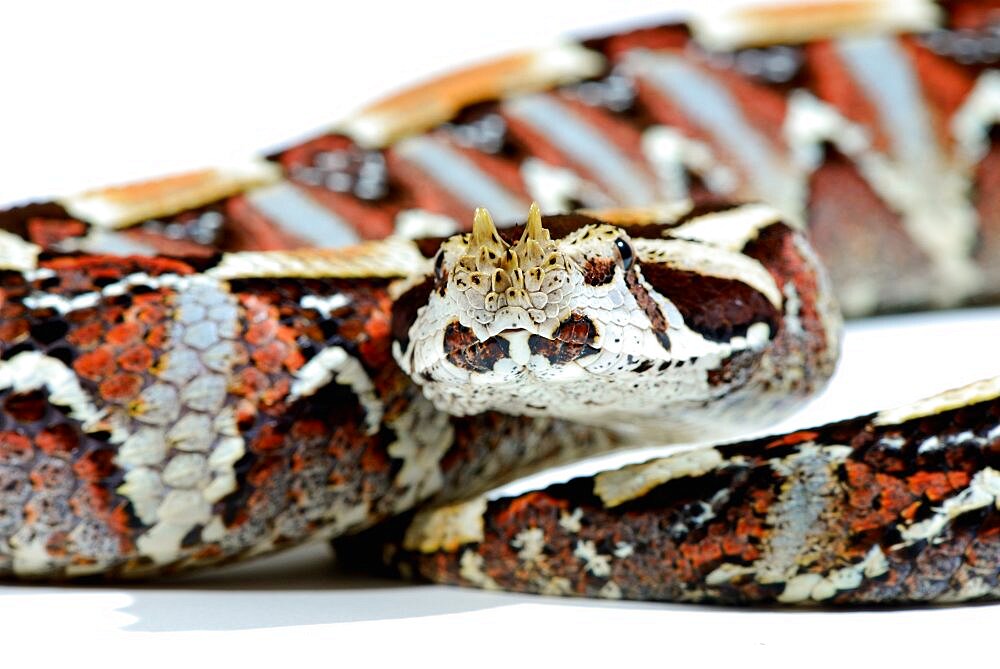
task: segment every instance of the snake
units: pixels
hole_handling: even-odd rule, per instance
[[[825,387],[839,356],[842,318],[991,302],[1000,294],[1000,86],[1000,2],[857,2],[733,10],[571,40],[460,70],[406,90],[302,141],[238,163],[9,207],[0,213],[0,577],[33,581],[153,578],[260,556],[312,541],[331,541],[344,565],[441,583],[551,595],[663,601],[835,606],[983,600],[1000,596],[1000,378],[991,378],[911,404],[790,433],[739,440],[789,414]],[[650,460],[511,496],[495,491],[517,477],[612,450],[667,443],[699,443]]]

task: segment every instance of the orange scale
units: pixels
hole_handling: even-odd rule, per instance
[[[322,421],[318,419],[304,419],[296,421],[292,426],[291,431],[292,438],[297,441],[321,438],[325,436],[327,432],[326,424]]]
[[[364,323],[356,320],[349,320],[339,324],[338,333],[347,340],[355,341],[361,338],[361,335],[364,331]]]
[[[884,523],[880,513],[869,513],[860,515],[852,519],[849,525],[851,532],[856,534],[878,529],[882,527]]]
[[[905,508],[900,514],[901,517],[906,520],[912,522],[916,516],[917,511],[919,510],[923,503],[919,500],[914,502]]]
[[[545,513],[551,510],[563,511],[568,509],[570,504],[568,500],[556,499],[541,491],[525,494],[515,499],[502,511],[496,515],[496,523],[501,525],[516,522],[516,516],[523,514],[535,515],[537,513]]]
[[[263,453],[272,452],[280,449],[284,447],[287,435],[276,432],[274,425],[266,425],[261,428],[259,433],[251,442],[250,447],[254,452]]]
[[[109,376],[114,373],[117,369],[111,352],[108,347],[103,346],[93,351],[84,354],[77,358],[73,363],[73,367],[77,374],[86,379],[96,381]]]
[[[284,406],[283,402],[289,393],[290,387],[290,380],[286,377],[282,377],[261,392],[260,396],[260,400],[263,405],[269,407],[273,407],[279,405]]]
[[[741,537],[733,535],[729,535],[722,538],[721,547],[724,553],[729,556],[738,556],[742,554],[746,546],[745,542]]]
[[[140,340],[143,333],[143,329],[139,324],[132,321],[122,323],[118,324],[109,329],[105,337],[107,342],[114,345],[124,345],[134,343]]]
[[[255,397],[269,386],[270,382],[269,377],[255,367],[248,366],[240,370],[235,374],[230,386],[230,392],[239,396],[247,398],[251,398]]]
[[[971,479],[969,474],[964,471],[948,471],[946,475],[949,485],[954,489],[958,489],[966,487],[969,483]]]
[[[272,374],[279,372],[282,368],[282,362],[288,351],[288,347],[283,343],[279,341],[270,341],[270,342],[258,348],[251,354],[251,358],[258,369],[265,373]]]
[[[130,372],[145,372],[150,370],[154,361],[154,356],[152,351],[146,346],[142,344],[137,344],[125,350],[125,351],[118,356],[116,361],[119,367],[124,370]]]
[[[199,561],[221,559],[225,553],[220,546],[216,544],[209,544],[201,548],[192,555],[194,559]]]
[[[259,346],[272,341],[276,336],[278,329],[277,322],[269,318],[266,320],[260,320],[253,322],[247,330],[245,336],[246,341],[251,344]]]
[[[385,452],[380,448],[367,447],[362,453],[360,464],[364,471],[374,473],[380,473],[389,471],[390,462]]]
[[[18,343],[28,335],[29,327],[27,321],[18,319],[8,318],[5,314],[0,314],[0,330],[0,341],[7,345],[14,345]],[[0,300],[2,300],[2,295],[0,295]]]
[[[59,423],[45,428],[36,436],[35,443],[45,454],[52,456],[67,456],[73,453],[79,446],[79,437],[73,427],[65,423]]]
[[[173,291],[161,290],[157,290],[149,292],[134,294],[132,298],[133,309],[140,315],[150,314],[161,315],[165,313],[166,309],[165,301],[167,297],[173,295]]]
[[[142,378],[138,375],[130,373],[117,373],[100,383],[99,390],[100,394],[108,401],[120,403],[129,401],[135,399],[138,395],[142,387]]]
[[[929,500],[934,501],[938,501],[944,498],[951,490],[948,480],[944,473],[940,472],[933,472],[921,471],[907,478],[907,485],[914,495],[926,495]]]
[[[165,348],[169,336],[169,332],[165,323],[159,323],[149,329],[145,337],[145,343],[153,349],[161,349]]]
[[[759,490],[753,490],[749,493],[751,498],[751,507],[755,513],[762,514],[766,514],[771,506],[773,500],[773,496],[769,491],[757,489]]]
[[[81,517],[91,515],[102,515],[106,513],[110,503],[111,494],[107,489],[92,483],[80,487],[69,499],[69,505],[75,514]]]
[[[16,394],[8,396],[3,405],[3,410],[16,422],[32,423],[41,420],[46,414],[48,407],[48,403],[37,391],[22,395]]]
[[[855,487],[866,485],[872,479],[872,471],[870,466],[862,462],[854,460],[846,460],[842,465],[847,477],[847,481],[850,486]]]
[[[75,473],[82,479],[94,482],[103,481],[117,471],[117,466],[114,461],[115,453],[112,449],[102,449],[88,452],[74,463],[73,468]]]
[[[104,328],[103,323],[95,321],[80,326],[71,330],[65,337],[67,342],[76,347],[85,350],[89,350],[96,346],[101,342]]]
[[[764,449],[769,449],[784,446],[794,446],[806,442],[815,440],[819,436],[819,432],[809,431],[801,431],[786,435],[767,444]]]
[[[131,550],[131,541],[127,538],[131,533],[131,517],[126,504],[122,503],[114,508],[108,516],[107,523],[109,528],[121,537],[122,550]]]
[[[250,469],[247,475],[247,482],[253,486],[259,488],[265,485],[268,481],[276,476],[286,466],[286,460],[280,456],[270,456],[261,459]],[[251,496],[251,500],[262,491],[258,490]]]
[[[291,348],[289,352],[285,357],[283,361],[283,366],[290,372],[295,372],[301,368],[306,362],[305,358],[298,348]]]
[[[876,490],[880,491],[879,497],[881,502],[880,507],[884,513],[896,514],[911,503],[914,497],[908,492],[904,483],[897,478],[881,473],[877,473],[875,479],[875,484]]]
[[[388,345],[388,338],[373,338],[362,341],[359,346],[359,351],[364,360],[369,366],[380,368],[386,366],[392,360],[391,351]]]
[[[0,463],[22,463],[28,461],[33,455],[34,449],[30,438],[20,433],[11,431],[0,431]]]

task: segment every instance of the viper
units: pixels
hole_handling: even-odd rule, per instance
[[[985,599],[1000,595],[1000,378],[988,379],[914,404],[787,434],[723,444],[787,415],[825,386],[838,357],[841,317],[992,301],[1000,292],[1000,75],[1000,2],[906,0],[747,10],[569,42],[460,71],[380,102],[310,140],[238,164],[33,203],[0,212],[0,575],[21,579],[139,578],[228,563],[311,541],[332,539],[342,562],[441,582],[546,594],[723,603],[862,604]],[[508,498],[490,491],[515,477],[612,449],[683,441],[710,444]]]

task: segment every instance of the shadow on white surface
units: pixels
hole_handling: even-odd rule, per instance
[[[105,618],[106,624],[129,632],[225,631],[393,620],[464,613],[527,603],[562,607],[654,609],[669,608],[690,611],[698,606],[566,599],[490,592],[466,588],[407,583],[344,572],[336,568],[330,551],[323,544],[312,544],[278,555],[201,574],[122,586],[93,584],[59,586],[15,585],[0,587],[0,611],[17,610],[22,623],[37,613],[46,625],[63,616],[72,617],[85,610],[90,617]],[[24,606],[29,597],[39,606]]]

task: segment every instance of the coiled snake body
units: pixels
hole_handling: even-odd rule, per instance
[[[693,601],[865,603],[968,600],[1000,594],[1000,379],[990,379],[899,409],[760,440],[702,448],[509,498],[491,499],[487,490],[522,474],[582,456],[636,444],[723,438],[783,416],[826,383],[838,355],[839,303],[849,315],[984,301],[1000,293],[1000,154],[993,131],[1000,115],[1000,80],[993,68],[1000,10],[988,2],[908,3],[737,14],[703,23],[658,26],[513,57],[435,81],[365,110],[332,131],[264,159],[14,208],[0,213],[0,574],[21,578],[139,577],[222,563],[321,538],[335,538],[343,560],[446,582],[551,594]]]

